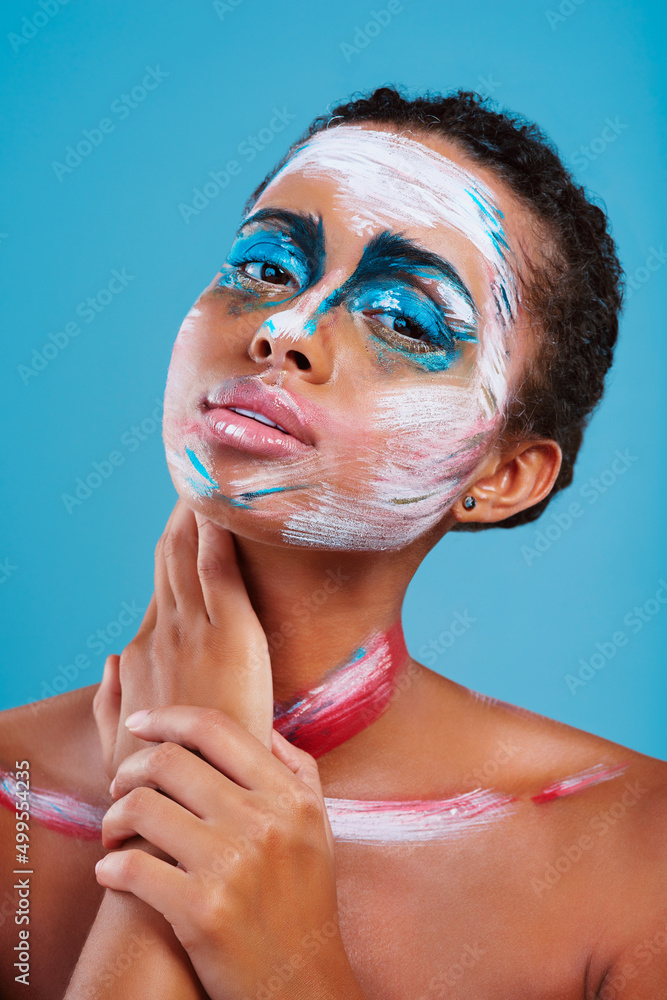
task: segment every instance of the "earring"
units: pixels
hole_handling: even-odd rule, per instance
[[[463,505],[466,510],[473,510],[476,506],[476,500],[474,496],[469,495],[464,498]]]

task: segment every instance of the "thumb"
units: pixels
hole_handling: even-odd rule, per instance
[[[105,769],[110,777],[114,776],[112,762],[120,716],[121,700],[121,688],[119,672],[120,656],[112,653],[106,658],[102,680],[93,700],[93,712],[101,742]]]

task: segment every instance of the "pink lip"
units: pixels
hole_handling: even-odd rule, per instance
[[[256,381],[218,386],[203,399],[203,422],[208,432],[220,442],[240,450],[247,451],[268,457],[288,457],[302,454],[314,445],[314,437],[305,416],[292,396],[285,390]],[[238,407],[266,417],[282,428],[272,427],[253,418],[235,412],[231,407]]]

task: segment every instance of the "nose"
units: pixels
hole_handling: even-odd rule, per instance
[[[282,370],[298,370],[304,380],[315,383],[322,383],[330,380],[333,370],[333,364],[327,331],[317,326],[313,318],[304,316],[296,307],[271,316],[261,325],[254,335],[248,347],[248,354],[256,362],[268,362],[270,366]]]

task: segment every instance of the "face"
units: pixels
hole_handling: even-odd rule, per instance
[[[359,125],[345,125],[316,134],[277,174],[244,219],[226,261],[186,317],[174,345],[165,398],[164,441],[176,491],[192,506],[241,535],[295,546],[353,550],[397,549],[436,529],[486,460],[500,433],[505,405],[523,364],[518,287],[521,210],[501,183],[440,140]]]

